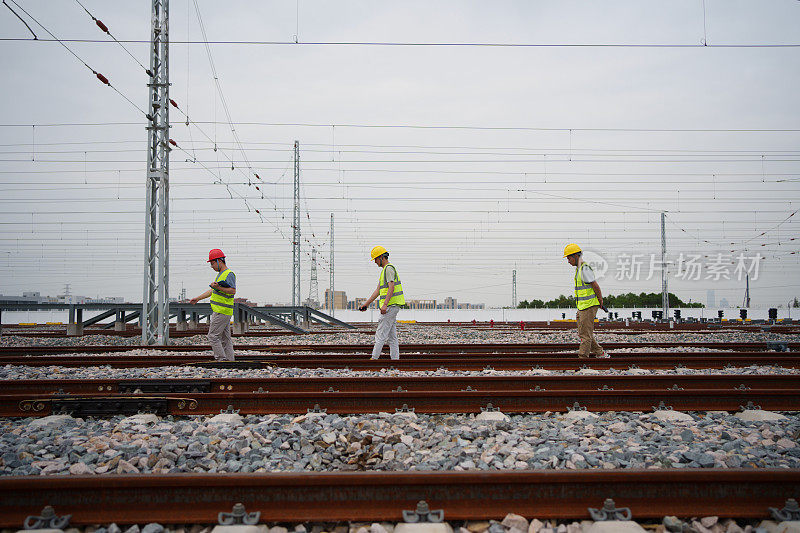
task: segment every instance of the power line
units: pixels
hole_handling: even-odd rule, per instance
[[[278,41],[252,40],[185,40],[170,42],[175,45],[210,45],[287,46],[327,46],[346,47],[350,46],[385,47],[406,47],[419,48],[423,47],[460,48],[482,47],[487,48],[657,48],[674,48],[681,49],[704,48],[742,49],[751,48],[799,48],[800,44],[796,43],[728,43],[706,44],[684,43],[513,43],[491,42],[434,42],[346,41]],[[0,38],[0,41],[13,42],[51,42],[47,39],[15,38]],[[93,39],[73,39],[61,39],[65,42],[106,44],[108,41]],[[119,41],[126,44],[143,44],[149,41],[128,39]]]
[[[23,8],[14,0],[9,0],[15,5],[40,27],[52,37],[54,42],[58,42],[62,46],[81,63],[94,74],[99,81],[111,88],[131,105],[145,116],[148,114],[144,111],[129,98],[118,89],[112,85],[107,77],[97,71],[93,68],[62,41],[55,36],[50,30],[45,27],[35,18]]]

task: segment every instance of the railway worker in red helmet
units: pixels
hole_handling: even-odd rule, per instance
[[[192,304],[209,297],[212,310],[208,336],[215,360],[222,361],[234,361],[234,353],[230,325],[234,307],[234,296],[236,292],[236,275],[227,267],[224,253],[219,249],[212,249],[209,253],[208,263],[217,274],[208,291],[190,300]]]
[[[371,251],[371,257],[377,266],[381,268],[377,288],[367,300],[359,309],[364,312],[375,299],[379,299],[378,303],[381,314],[376,330],[375,343],[371,359],[378,360],[384,345],[388,340],[391,360],[399,360],[399,341],[397,336],[396,319],[398,312],[405,303],[401,281],[394,266],[389,263],[389,252],[382,246],[375,246]]]
[[[600,358],[605,358],[609,357],[597,342],[593,333],[594,321],[598,310],[603,307],[603,296],[591,266],[583,261],[581,248],[575,243],[566,245],[564,252],[564,256],[570,264],[576,268],[574,277],[577,308],[577,327],[580,343],[578,354],[580,358],[587,358],[591,355]]]

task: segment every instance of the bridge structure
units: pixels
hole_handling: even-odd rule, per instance
[[[39,303],[0,303],[0,326],[2,322],[2,311],[68,311],[67,336],[81,336],[85,327],[96,325],[108,319],[114,319],[102,327],[119,331],[124,331],[129,323],[136,321],[139,328],[142,326],[142,304],[138,303],[108,304],[92,303],[83,304]],[[308,333],[305,328],[315,323],[323,326],[355,329],[355,327],[318,310],[307,306],[251,306],[235,302],[233,313],[233,332],[237,334],[246,333],[251,325],[268,323],[298,334]],[[204,318],[209,318],[212,313],[210,304],[206,303],[191,304],[187,303],[169,302],[169,321],[176,319],[177,332],[196,328]],[[85,320],[83,316],[85,311],[99,313]]]

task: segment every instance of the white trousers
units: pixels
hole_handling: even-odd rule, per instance
[[[376,329],[375,343],[371,359],[376,361],[380,357],[384,344],[388,341],[390,352],[390,358],[393,360],[399,360],[399,341],[397,335],[396,322],[396,318],[400,308],[399,306],[388,306],[386,314],[381,316]]]

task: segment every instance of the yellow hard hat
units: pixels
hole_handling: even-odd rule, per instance
[[[576,244],[575,243],[571,243],[566,246],[564,250],[564,257],[566,257],[573,254],[581,252],[581,248]]]
[[[388,252],[383,246],[378,245],[371,249],[371,256],[372,260]]]

